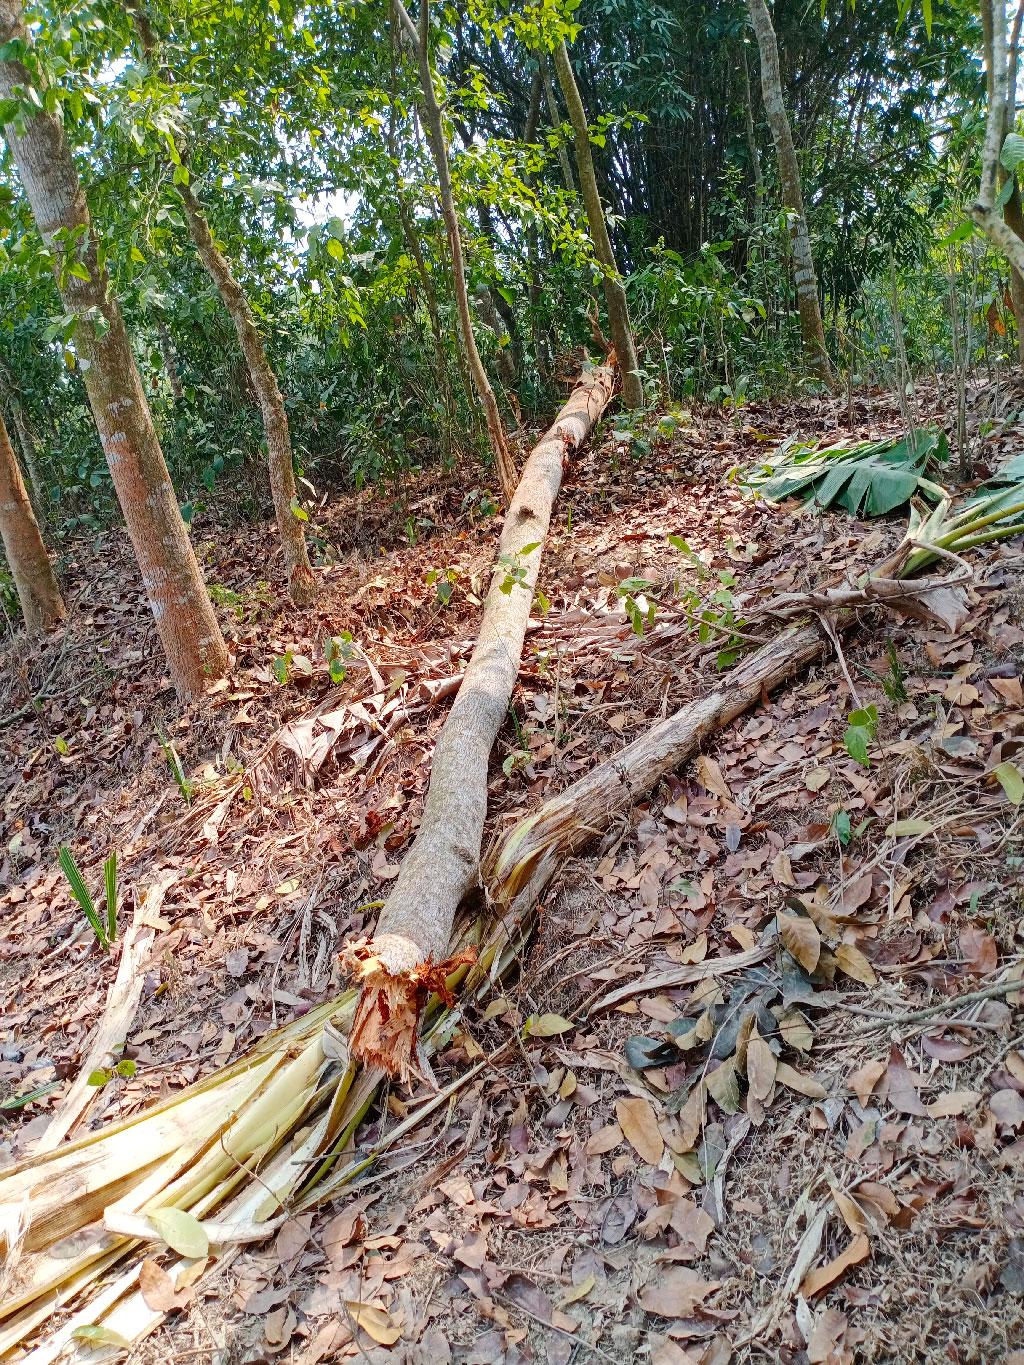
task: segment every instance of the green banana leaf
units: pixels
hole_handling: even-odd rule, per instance
[[[892,512],[918,494],[937,502],[945,492],[926,475],[935,465],[948,461],[949,451],[945,432],[933,427],[919,431],[913,444],[909,435],[895,443],[887,440],[823,448],[791,439],[783,443],[774,459],[743,476],[743,485],[776,502],[795,496],[824,508],[838,506],[854,516],[877,517]]]

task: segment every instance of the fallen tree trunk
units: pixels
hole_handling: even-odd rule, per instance
[[[357,1004],[351,990],[264,1039],[244,1057],[137,1116],[0,1171],[0,1253],[6,1252],[7,1291],[0,1293],[0,1356],[35,1335],[60,1304],[78,1296],[79,1312],[37,1347],[39,1365],[53,1361],[76,1328],[101,1326],[134,1343],[152,1330],[164,1314],[149,1307],[139,1286],[141,1220],[173,1207],[201,1220],[218,1215],[207,1227],[211,1241],[222,1243],[274,1232],[283,1209],[295,1214],[336,1196],[373,1161],[376,1152],[350,1154],[351,1141],[382,1083],[382,1070],[351,1065],[343,1041]],[[531,927],[536,900],[566,857],[604,829],[723,726],[818,659],[829,646],[828,637],[810,625],[791,627],[736,666],[714,693],[685,706],[516,825],[485,865],[486,888],[500,911],[464,926],[455,942],[479,944],[476,964],[433,971],[442,998],[458,989],[464,1000],[484,1000],[493,983],[515,968]],[[762,947],[674,970],[654,980],[667,988],[748,969],[765,955]],[[460,1024],[462,1009],[431,1011],[423,1045],[428,1053],[445,1047]],[[590,1008],[592,1016],[651,986],[648,980],[615,988]],[[128,1255],[135,1260],[118,1278],[96,1292],[96,1281]],[[432,1111],[451,1089],[431,1098],[423,1112]],[[391,1130],[388,1141],[407,1129],[404,1123]],[[442,736],[458,731],[449,721]],[[161,1235],[156,1219],[149,1237]]]
[[[487,804],[488,760],[515,684],[545,540],[566,457],[586,440],[612,397],[614,374],[607,366],[586,373],[525,466],[504,523],[497,564],[485,605],[479,636],[456,698],[436,746],[422,822],[371,940],[349,947],[344,961],[362,980],[362,990],[351,1039],[353,1057],[397,1074],[408,1075],[414,1051],[420,1010],[428,992],[443,984],[456,909],[479,881],[479,861]]]
[[[688,703],[519,822],[486,863],[485,880],[492,893],[509,904],[536,900],[565,858],[606,829],[615,817],[651,791],[660,778],[678,767],[700,749],[705,740],[752,706],[758,699],[809,666],[824,652],[829,639],[817,626],[804,626],[785,631],[732,669],[716,692]]]

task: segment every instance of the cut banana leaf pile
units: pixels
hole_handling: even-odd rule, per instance
[[[945,490],[927,476],[949,459],[949,449],[945,433],[938,428],[924,428],[894,443],[891,439],[823,447],[788,438],[769,462],[743,472],[741,484],[776,503],[793,496],[822,508],[841,507],[852,515],[871,518],[885,515],[908,503],[915,495],[941,502]]]
[[[0,1174],[0,1360],[31,1342],[30,1353],[16,1357],[34,1365],[47,1365],[71,1350],[75,1360],[111,1359],[145,1337],[162,1319],[139,1285],[146,1244],[169,1249],[181,1258],[168,1271],[179,1288],[194,1282],[238,1243],[262,1239],[293,1214],[331,1197],[373,1163],[407,1125],[400,1125],[373,1151],[356,1151],[352,1142],[383,1081],[382,1072],[357,1068],[349,1061],[347,1041],[358,991],[350,990],[265,1039],[245,1057],[136,1117],[23,1161]],[[532,908],[523,896],[499,917],[465,926],[456,947],[476,949],[476,962],[453,971],[446,986],[473,1001],[518,960]],[[424,1060],[450,1042],[463,1010],[445,1007],[435,996],[426,1008],[422,1052]],[[78,1309],[58,1327],[48,1328],[48,1321],[63,1304]],[[437,1101],[428,1100],[410,1118],[419,1119]]]

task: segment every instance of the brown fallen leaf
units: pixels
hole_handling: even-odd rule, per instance
[[[376,1342],[384,1346],[391,1346],[401,1337],[401,1328],[395,1324],[389,1313],[374,1305],[354,1300],[346,1300],[345,1305],[354,1322]]]
[[[653,1105],[643,1097],[630,1097],[616,1102],[616,1114],[622,1133],[641,1159],[651,1165],[658,1165],[664,1152],[664,1142]]]
[[[680,1266],[665,1270],[659,1268],[639,1294],[640,1303],[649,1312],[663,1317],[678,1318],[691,1316],[696,1308],[721,1286],[719,1281],[704,1281],[697,1272],[688,1267]]]
[[[981,1097],[979,1092],[967,1090],[949,1092],[939,1097],[927,1105],[927,1111],[930,1117],[935,1118],[951,1117],[961,1115],[976,1106]]]
[[[813,1328],[807,1344],[807,1358],[810,1365],[831,1365],[839,1359],[838,1350],[848,1326],[847,1317],[839,1310],[832,1307],[826,1307],[816,1316]]]
[[[886,1071],[887,1063],[880,1059],[865,1064],[852,1073],[846,1081],[846,1087],[855,1094],[862,1107],[867,1107],[872,1092]]]
[[[713,758],[701,754],[696,758],[695,767],[698,780],[707,791],[728,801],[732,801],[732,793],[725,780],[719,765]]]
[[[834,1185],[830,1184],[829,1188],[834,1201],[849,1230],[855,1235],[862,1235],[868,1232],[868,1226],[863,1212],[860,1207],[850,1195],[840,1190]]]
[[[968,925],[963,928],[959,935],[959,947],[961,955],[973,975],[986,976],[998,968],[998,947],[993,937],[981,929]]]
[[[800,1287],[800,1294],[809,1299],[826,1289],[851,1267],[865,1260],[870,1255],[870,1244],[867,1237],[862,1234],[854,1237],[846,1249],[836,1257],[825,1265],[811,1270],[804,1279]]]
[[[871,987],[877,985],[877,977],[869,961],[861,951],[852,945],[844,943],[835,948],[834,956],[839,969],[847,976],[867,986]]]
[[[618,1123],[611,1123],[601,1128],[590,1137],[585,1146],[585,1150],[588,1155],[603,1155],[617,1147],[623,1140],[623,1132]]]
[[[767,1101],[773,1090],[775,1082],[778,1062],[768,1043],[755,1030],[747,1043],[746,1058],[746,1072],[750,1094],[763,1104]]]
[[[821,939],[817,927],[811,919],[803,916],[778,911],[776,917],[779,936],[785,947],[802,968],[809,973],[813,973],[817,966],[821,952]]]
[[[989,1098],[988,1105],[1001,1131],[1007,1129],[1014,1131],[1024,1123],[1024,1099],[1016,1089],[1006,1088],[997,1091]]]
[[[816,1078],[799,1072],[787,1063],[780,1061],[777,1066],[776,1079],[779,1083],[811,1099],[823,1099],[827,1097],[827,1090]]]
[[[147,1305],[155,1312],[168,1313],[183,1308],[192,1297],[192,1289],[176,1290],[170,1275],[152,1258],[147,1257],[142,1262],[139,1273],[139,1288]]]
[[[918,1116],[928,1116],[928,1111],[918,1096],[917,1091],[924,1083],[924,1078],[910,1070],[899,1047],[893,1043],[886,1071],[886,1087],[885,1094],[890,1104],[901,1113]]]

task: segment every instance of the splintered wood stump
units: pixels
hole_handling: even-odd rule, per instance
[[[421,824],[372,939],[347,948],[343,961],[362,980],[361,996],[350,1039],[353,1058],[407,1077],[413,1060],[420,1011],[429,992],[443,988],[444,979],[454,964],[447,961],[454,919],[459,904],[479,882],[479,860],[486,813],[489,754],[505,717],[516,679],[552,508],[560,487],[564,462],[588,437],[613,396],[614,371],[608,366],[586,372],[548,432],[529,456],[507,514],[477,642],[450,713],[437,742]]]

